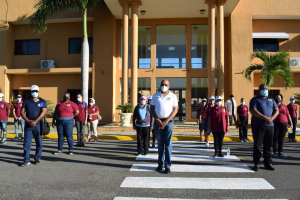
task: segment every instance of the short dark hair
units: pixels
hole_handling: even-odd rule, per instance
[[[75,96],[79,95],[83,97],[84,96],[80,93],[79,93]]]
[[[70,97],[70,93],[69,92],[65,92],[64,95],[64,97],[67,93]]]
[[[283,95],[281,94],[276,94],[274,97],[274,99],[278,96],[282,97],[281,98],[282,101],[283,99]]]
[[[231,93],[230,98],[234,97]]]
[[[246,99],[242,98],[241,97],[241,101]]]

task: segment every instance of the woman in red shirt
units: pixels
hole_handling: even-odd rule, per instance
[[[277,104],[279,111],[279,113],[277,117],[275,118],[274,123],[274,131],[273,144],[273,148],[274,156],[279,156],[283,157],[284,156],[283,151],[283,145],[284,139],[287,131],[288,123],[293,130],[293,128],[292,121],[287,107],[283,104],[282,103],[283,97],[281,94],[277,94],[274,99]]]
[[[227,109],[221,105],[222,103],[222,97],[217,95],[216,100],[216,105],[210,110],[209,115],[209,128],[212,133],[213,132],[215,153],[213,157],[225,157],[222,153],[222,149],[224,136],[227,131],[228,133],[229,127],[229,114]]]
[[[73,135],[74,119],[79,113],[78,107],[74,102],[70,101],[70,93],[66,92],[63,97],[63,101],[58,102],[56,106],[55,111],[53,115],[52,127],[54,128],[56,124],[57,128],[58,136],[58,151],[54,152],[55,155],[60,154],[62,153],[64,141],[64,136],[65,138],[66,136],[69,147],[69,154],[72,155],[73,153]]]
[[[97,134],[97,130],[98,120],[99,109],[95,104],[95,100],[92,98],[89,99],[88,114],[88,137],[86,141],[87,142],[89,142],[91,138],[91,135],[93,132],[94,136],[94,142],[97,142],[97,138],[98,138]]]

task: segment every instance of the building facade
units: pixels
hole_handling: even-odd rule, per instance
[[[88,13],[88,32],[90,47],[90,69],[89,96],[95,98],[104,122],[110,122],[119,121],[119,112],[116,108],[118,104],[129,102],[136,104],[139,94],[144,93],[150,96],[159,90],[161,80],[166,79],[170,80],[171,90],[177,95],[179,102],[178,120],[196,121],[196,107],[201,98],[207,98],[211,95],[221,95],[226,99],[233,93],[238,103],[240,98],[245,98],[247,103],[257,93],[258,87],[261,83],[259,71],[253,74],[252,83],[245,79],[243,72],[251,63],[250,56],[254,49],[264,49],[269,52],[284,51],[290,52],[290,58],[300,58],[300,16],[297,10],[300,1],[286,0],[178,0],[104,0],[104,3]],[[0,90],[5,96],[5,101],[13,101],[18,93],[29,99],[29,90],[31,85],[35,84],[40,86],[40,96],[47,100],[51,100],[55,104],[61,100],[64,92],[69,91],[72,99],[80,90],[81,86],[80,63],[80,44],[82,36],[82,13],[70,12],[63,13],[48,20],[47,30],[44,34],[34,35],[30,30],[30,26],[26,18],[34,12],[34,0],[12,0],[0,2]],[[292,67],[295,85],[290,90],[285,90],[285,85],[281,79],[276,79],[271,88],[272,93],[279,92],[284,95],[283,103],[288,104],[290,96],[300,92],[300,68]],[[56,68],[41,69],[41,60],[53,60]],[[259,59],[252,62],[261,62]]]

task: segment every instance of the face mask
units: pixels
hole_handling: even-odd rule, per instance
[[[167,92],[168,90],[167,86],[163,85],[165,86],[161,86],[161,91],[163,92]]]
[[[0,98],[0,102],[2,102],[2,100],[4,99]]]
[[[89,103],[90,106],[93,106],[93,103]]]
[[[70,98],[66,96],[64,96],[63,99],[64,101],[68,101]]]
[[[217,102],[216,103],[217,106],[221,106],[221,101],[219,101]]]
[[[142,100],[140,101],[141,105],[145,105],[146,104],[146,100]]]
[[[34,98],[38,97],[38,93],[34,92],[31,93],[31,94],[33,98]]]
[[[21,102],[21,98],[17,98],[17,101],[20,102]]]
[[[215,100],[211,100],[210,103],[213,104],[215,103]]]
[[[265,97],[268,96],[268,90],[261,90],[260,94]]]
[[[241,102],[241,105],[245,105],[245,102]]]
[[[203,102],[204,107],[206,104],[206,102]]]
[[[232,97],[232,100],[234,100],[234,97]]]
[[[77,98],[77,101],[80,102],[82,101],[82,98]]]
[[[295,102],[295,100],[292,100],[291,103],[294,104]]]
[[[275,102],[277,103],[281,103],[282,101],[283,100],[276,99]]]

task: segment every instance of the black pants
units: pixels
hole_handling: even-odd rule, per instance
[[[80,143],[85,141],[85,127],[84,122],[75,122],[75,124],[77,131],[77,141]],[[81,136],[82,133],[82,138]]]
[[[148,153],[148,149],[150,134],[150,127],[136,127],[137,129],[137,150],[139,154],[146,153]]]
[[[293,133],[289,134],[288,135],[289,139],[295,139],[296,134],[297,122],[297,117],[292,117],[291,120],[292,118],[293,128]]]
[[[260,162],[260,158],[262,153],[261,150],[261,146],[263,143],[263,150],[264,164],[271,164],[272,161],[271,156],[271,148],[273,143],[274,127],[275,126],[264,126],[253,124],[253,133],[254,143],[253,156],[253,160],[254,164],[259,164]]]
[[[154,129],[152,131],[152,144],[155,144],[156,137]]]
[[[273,152],[282,152],[283,148],[284,139],[287,131],[287,123],[274,123],[274,129],[273,146]]]
[[[239,116],[239,117],[241,124],[239,124],[239,136],[240,140],[244,140],[247,139],[248,129],[248,116]]]
[[[223,141],[225,133],[223,132],[213,132],[214,142],[215,154],[221,154],[222,152]]]

